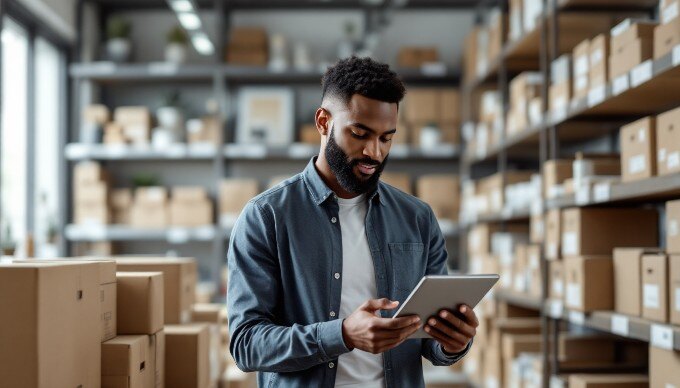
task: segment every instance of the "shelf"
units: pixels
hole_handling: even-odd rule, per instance
[[[216,147],[210,144],[174,144],[161,150],[154,149],[150,147],[139,147],[112,145],[72,143],[65,146],[65,155],[67,160],[77,161],[82,160],[127,160],[131,161],[154,160],[177,160],[181,161],[192,160],[212,160],[216,154]]]
[[[558,0],[558,6],[560,10],[564,10],[577,9],[581,10],[585,9],[604,10],[618,10],[622,9],[629,10],[650,10],[658,6],[659,2],[658,0],[617,0],[615,3],[610,0]]]
[[[592,187],[586,187],[577,193],[553,199],[546,200],[546,204],[548,208],[564,208],[568,207],[597,205],[626,202],[629,203],[637,203],[653,201],[661,201],[675,199],[680,195],[680,173],[676,173],[664,176],[658,176],[642,180],[625,183],[609,183],[605,182],[596,184]]]
[[[546,313],[550,318],[557,319],[566,320],[574,324],[587,327],[627,338],[648,342],[653,346],[668,349],[680,350],[680,327],[667,324],[656,323],[639,317],[633,317],[615,313],[610,311],[598,311],[587,314],[562,308],[562,301],[547,301],[545,305]]]
[[[217,233],[218,229],[215,225],[208,225],[201,227],[186,228],[184,227],[173,227],[157,229],[135,228],[122,225],[80,225],[72,224],[66,226],[64,233],[67,239],[74,242],[99,241],[166,241],[173,244],[180,244],[190,242],[204,242],[213,241],[219,234]]]
[[[453,237],[458,236],[460,230],[457,222],[453,220],[447,219],[440,219],[438,221],[440,229],[444,237]]]
[[[505,211],[501,213],[497,214],[491,214],[479,215],[473,220],[464,223],[463,226],[467,228],[473,225],[480,223],[492,223],[509,222],[529,220],[531,216],[530,209],[516,209],[512,211]]]
[[[516,306],[534,310],[541,310],[542,306],[542,302],[540,298],[537,298],[532,296],[519,293],[512,291],[502,289],[498,289],[494,291],[494,296],[496,300],[509,303]]]

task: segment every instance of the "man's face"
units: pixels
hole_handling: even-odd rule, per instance
[[[375,100],[355,94],[345,109],[335,109],[331,123],[328,138],[325,149],[325,155],[328,163],[339,183],[344,189],[351,193],[360,194],[370,191],[375,188],[387,161],[392,139],[396,131],[397,113],[397,104]]]

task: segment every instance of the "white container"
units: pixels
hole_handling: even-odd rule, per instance
[[[165,48],[165,58],[166,62],[178,64],[182,64],[186,62],[187,54],[187,46],[183,44],[177,43],[168,43]]]
[[[131,42],[127,39],[121,38],[116,38],[106,41],[106,47],[107,55],[109,59],[115,62],[121,63],[129,61],[130,59],[132,48]]]

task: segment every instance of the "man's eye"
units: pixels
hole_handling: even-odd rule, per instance
[[[383,143],[387,143],[391,141],[392,140],[391,136],[390,138],[381,138],[381,140]]]
[[[368,136],[366,135],[361,135],[354,132],[351,132],[351,133],[354,138],[360,139],[364,139]]]

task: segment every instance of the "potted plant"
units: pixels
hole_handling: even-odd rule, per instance
[[[5,256],[13,256],[15,252],[16,248],[16,244],[13,238],[12,233],[11,227],[8,223],[5,228],[4,234],[0,240],[0,255]]]
[[[181,64],[186,61],[189,39],[187,34],[180,26],[176,26],[167,33],[167,43],[165,49],[165,60],[172,63]]]
[[[127,21],[119,17],[111,17],[107,23],[107,38],[106,47],[107,57],[114,62],[127,62],[130,58],[132,49],[132,45],[130,40],[131,24]]]

